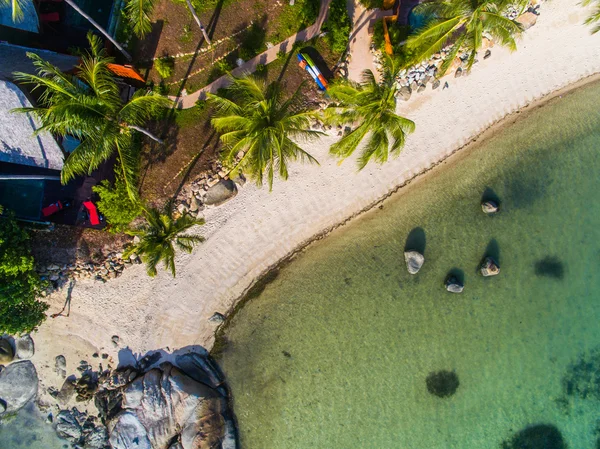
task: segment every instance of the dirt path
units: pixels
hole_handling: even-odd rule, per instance
[[[294,42],[305,42],[315,37],[319,34],[326,17],[331,0],[321,0],[321,4],[319,14],[315,23],[309,27],[291,36],[282,42],[268,49],[264,52],[247,61],[243,65],[232,70],[231,74],[235,76],[239,76],[245,73],[253,73],[256,69],[258,65],[265,65],[276,60],[279,52],[289,53],[293,48]],[[206,93],[213,93],[222,87],[226,87],[229,82],[229,77],[224,75],[205,87],[195,92],[182,97],[169,97],[176,102],[178,108],[185,109],[193,107],[198,100],[204,98]]]

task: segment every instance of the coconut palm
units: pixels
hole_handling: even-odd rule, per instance
[[[358,160],[359,169],[363,169],[372,158],[379,163],[387,162],[390,153],[397,156],[404,146],[406,135],[413,132],[415,128],[415,123],[396,114],[396,97],[398,86],[395,81],[399,65],[397,61],[388,58],[385,63],[381,81],[377,81],[371,70],[364,70],[362,82],[358,83],[342,80],[332,84],[328,91],[334,102],[323,113],[325,121],[334,125],[359,125],[345,135],[337,142],[330,147],[330,152],[343,160],[352,155],[362,141],[368,139]]]
[[[33,85],[33,91],[40,90],[38,107],[20,108],[14,112],[30,113],[38,118],[42,126],[37,129],[36,134],[46,131],[63,136],[72,135],[82,142],[69,156],[65,162],[61,174],[62,182],[66,183],[77,175],[89,174],[116,152],[128,191],[133,199],[136,195],[136,175],[139,163],[133,137],[139,132],[160,143],[163,142],[143,128],[147,121],[160,115],[164,109],[172,103],[166,98],[139,90],[129,102],[125,103],[119,94],[119,89],[107,65],[113,60],[105,55],[101,40],[90,32],[88,36],[90,50],[83,53],[76,74],[63,73],[59,69],[35,54],[28,54],[37,70],[37,75],[18,72],[14,74],[16,80]]]
[[[323,133],[309,129],[311,113],[301,105],[301,85],[290,98],[285,99],[280,82],[276,81],[268,84],[263,80],[252,76],[245,76],[241,78],[231,78],[232,83],[222,96],[209,94],[208,99],[215,109],[215,113],[211,122],[216,131],[221,134],[220,139],[223,144],[223,160],[232,167],[232,174],[242,170],[254,177],[258,185],[262,185],[265,175],[271,190],[276,170],[282,179],[288,179],[288,164],[292,159],[318,163],[315,159],[301,148],[292,138],[299,140],[308,140],[316,138]],[[237,155],[241,152],[245,153],[239,162],[235,163]]]
[[[592,30],[592,33],[596,33],[600,31],[600,0],[583,0],[582,5],[587,6],[594,4],[595,9],[591,16],[587,19],[585,23],[589,25],[596,24]]]
[[[90,16],[86,13],[72,0],[64,0],[68,4],[87,20],[117,48],[130,62],[132,58],[126,50],[103,28]],[[12,18],[13,22],[17,23],[23,20],[23,10],[26,0],[0,0],[0,5],[11,5]]]
[[[187,213],[175,219],[172,213],[171,205],[169,202],[163,211],[153,208],[143,210],[146,223],[137,229],[127,230],[128,234],[139,238],[139,242],[130,247],[123,255],[127,258],[134,254],[138,255],[146,265],[148,275],[154,277],[157,273],[157,266],[162,260],[165,267],[175,277],[176,273],[175,264],[175,246],[181,250],[190,253],[196,244],[204,241],[203,237],[182,234],[193,226],[204,224],[204,220],[194,218]]]
[[[144,38],[146,34],[150,32],[152,28],[150,17],[154,7],[154,0],[127,0],[125,10],[127,18],[133,28],[134,33],[140,38]]]
[[[520,6],[524,0],[442,0],[423,3],[417,6],[416,10],[425,16],[434,18],[414,35],[409,37],[406,44],[406,48],[411,55],[410,63],[418,63],[428,58],[450,44],[451,48],[440,68],[438,76],[444,75],[461,50],[468,53],[467,70],[474,64],[477,53],[482,47],[484,37],[488,35],[496,41],[512,50],[516,50],[515,37],[521,33],[523,29],[519,23],[504,16],[511,6]]]
[[[187,5],[194,19],[198,25],[202,33],[204,38],[210,47],[211,41],[205,29],[205,28],[199,18],[191,2],[191,0],[186,0]]]

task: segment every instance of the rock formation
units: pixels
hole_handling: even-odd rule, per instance
[[[0,338],[0,364],[7,364],[11,362],[14,357],[14,352],[11,344],[9,340],[5,338]]]
[[[14,413],[24,406],[37,395],[38,387],[38,378],[36,370],[33,364],[29,361],[19,361],[8,365],[5,369],[0,372],[0,403],[2,406],[0,409],[4,408],[3,413]]]
[[[449,397],[455,394],[460,384],[459,382],[458,375],[453,371],[441,370],[443,371],[433,372],[428,375],[426,379],[426,385],[429,393],[430,393],[441,398]]]
[[[464,289],[464,287],[462,283],[454,276],[450,276],[446,281],[445,285],[448,292],[455,293],[462,293]]]
[[[499,206],[496,202],[492,200],[484,201],[481,205],[483,212],[489,215],[499,212]]]
[[[481,266],[481,274],[485,277],[494,276],[499,274],[500,273],[500,269],[498,265],[493,258],[488,256],[484,260]]]
[[[416,251],[408,251],[404,253],[404,256],[408,271],[411,274],[417,274],[421,268],[425,261],[424,256],[420,253]]]
[[[21,359],[28,359],[34,356],[34,344],[33,340],[29,334],[26,334],[22,336],[15,339],[15,345],[16,349],[15,354],[16,358]]]

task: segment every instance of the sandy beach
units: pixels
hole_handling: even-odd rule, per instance
[[[174,279],[162,270],[155,279],[148,278],[142,265],[132,266],[120,277],[104,284],[91,280],[79,280],[71,291],[71,312],[69,317],[49,318],[33,336],[36,343],[34,362],[40,374],[42,387],[60,387],[63,380],[54,374],[54,356],[66,355],[68,372],[73,373],[80,360],[94,361],[90,355],[95,352],[107,352],[115,363],[158,349],[168,351],[192,345],[212,346],[216,325],[207,320],[216,312],[227,314],[237,300],[260,275],[302,245],[373,205],[391,191],[442,161],[506,116],[552,93],[600,71],[600,33],[593,36],[583,23],[589,12],[579,5],[579,0],[554,0],[543,3],[538,23],[523,35],[516,53],[494,46],[491,58],[478,62],[470,75],[456,79],[448,75],[449,89],[428,90],[399,105],[399,113],[415,121],[418,129],[409,138],[401,156],[382,166],[372,165],[358,173],[353,159],[340,164],[328,154],[328,148],[337,138],[337,132],[303,148],[319,160],[320,165],[293,165],[287,182],[276,181],[272,193],[249,182],[224,206],[205,210],[206,225],[195,230],[208,239],[190,255],[180,254],[177,260],[178,277]],[[62,310],[68,292],[66,288],[48,298],[51,314]],[[119,336],[118,346],[110,340],[113,335]]]

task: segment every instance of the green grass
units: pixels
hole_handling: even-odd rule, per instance
[[[207,120],[208,116],[208,112],[206,107],[200,106],[196,106],[188,109],[181,109],[175,110],[175,122],[178,127],[182,129],[193,126],[198,123]]]
[[[267,33],[267,40],[273,42],[274,44],[284,40],[293,34],[311,25],[315,22],[318,15],[320,2],[317,0],[296,0],[295,4],[291,6],[287,3],[283,6],[283,10],[273,25],[270,25],[270,29]]]
[[[191,0],[195,10],[198,15],[204,12],[213,10],[220,4],[221,0]],[[223,8],[227,6],[235,3],[240,0],[222,0],[222,4],[221,7]],[[174,2],[182,4],[187,8],[187,4],[186,0],[174,0]]]

